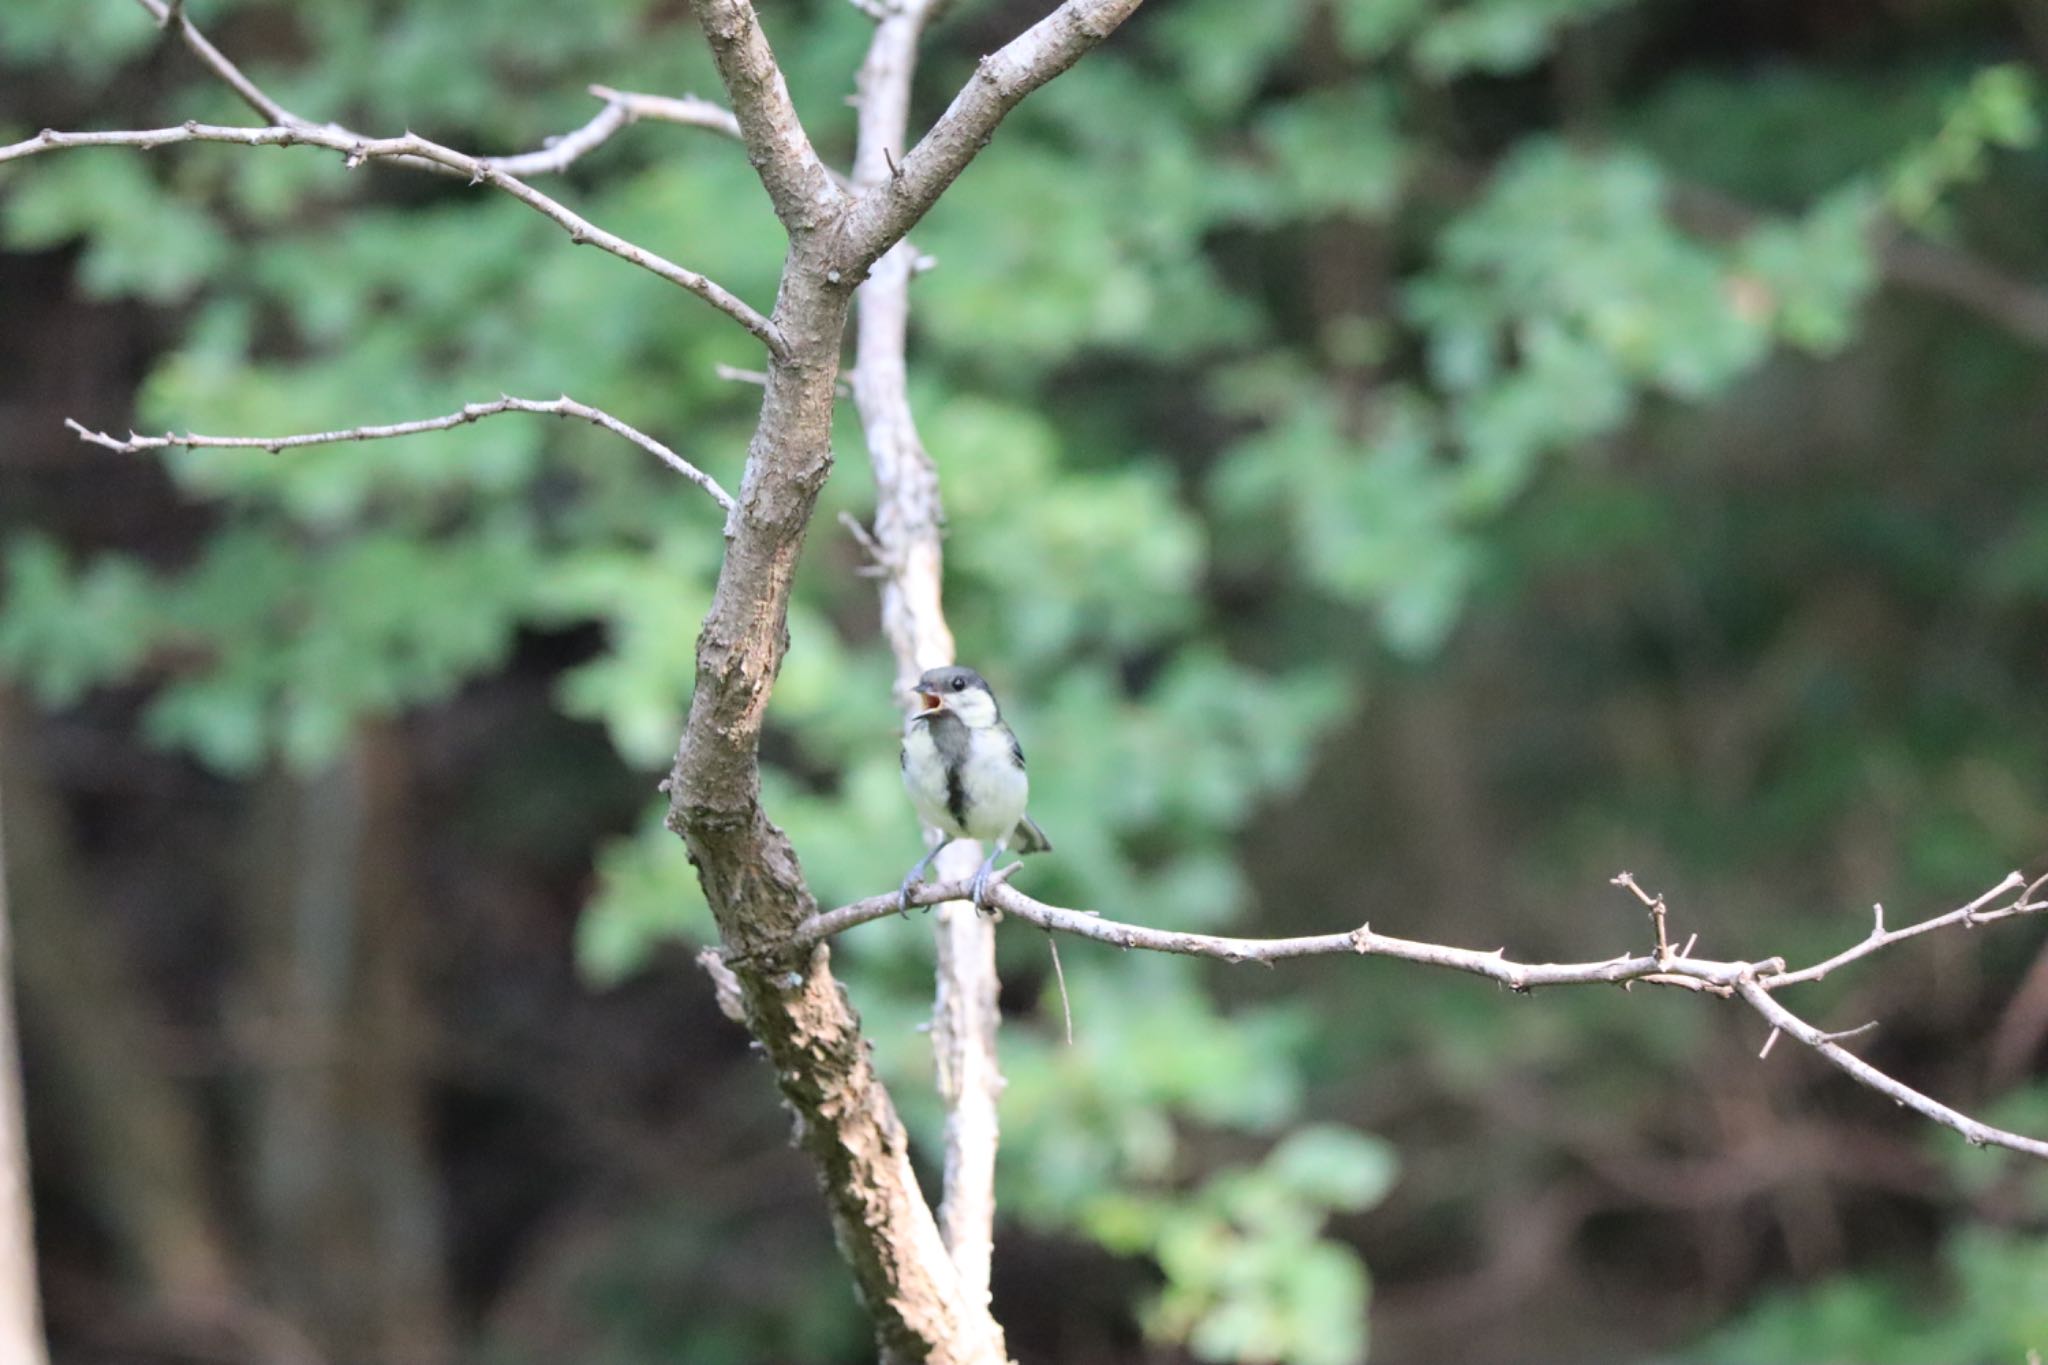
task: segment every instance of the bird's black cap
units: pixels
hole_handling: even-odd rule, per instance
[[[956,665],[929,670],[921,676],[915,688],[917,692],[942,696],[956,692],[974,689],[993,692],[986,681],[974,668]]]

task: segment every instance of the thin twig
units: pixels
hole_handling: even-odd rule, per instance
[[[991,894],[990,902],[1003,913],[1051,932],[1062,932],[1114,946],[1207,958],[1230,963],[1273,963],[1300,958],[1352,954],[1393,958],[1480,975],[1519,992],[1550,986],[1646,982],[1737,996],[1755,1008],[1773,1028],[1811,1047],[1856,1080],[1981,1145],[1989,1143],[2048,1159],[2048,1141],[1992,1127],[1931,1099],[1841,1048],[1841,1041],[1869,1031],[1874,1024],[1832,1033],[1809,1024],[1774,999],[1779,988],[1813,980],[1826,971],[1893,943],[1948,925],[1991,922],[2048,911],[2048,900],[2036,898],[2048,879],[2030,884],[2016,872],[1968,904],[1896,931],[1876,930],[1859,946],[1804,971],[1787,972],[1781,959],[1761,961],[1698,959],[1675,953],[1665,962],[1657,952],[1576,963],[1520,963],[1498,950],[1487,952],[1400,938],[1375,932],[1368,923],[1348,932],[1273,939],[1253,939],[1165,930],[1106,919],[1092,913],[1048,905],[1004,884]],[[797,928],[789,947],[804,946],[897,911],[898,897],[892,892],[813,915]],[[967,881],[959,879],[913,887],[911,904],[935,903],[968,894]],[[1648,901],[1654,898],[1618,877],[1614,880]]]
[[[1874,906],[1874,926],[1863,941],[1844,951],[1800,971],[1777,974],[1766,978],[1770,989],[1822,979],[1832,971],[1897,942],[1950,925],[1985,923],[2032,911],[2034,894],[2042,887],[2040,882],[2029,885],[2017,870],[1976,899],[1956,909],[1897,930],[1885,929],[1882,906]],[[2024,888],[2024,893],[2003,908],[1989,910],[1985,908],[2014,890]]]
[[[502,413],[518,412],[579,418],[609,430],[652,454],[704,490],[729,514],[735,506],[733,498],[711,477],[664,444],[606,412],[564,396],[544,401],[502,396],[496,401],[469,404],[453,414],[406,422],[283,436],[212,436],[189,432],[147,436],[130,432],[126,439],[91,430],[69,417],[65,424],[84,441],[123,453],[178,448],[254,448],[276,453],[288,449],[353,441],[387,439],[449,429]]]
[[[175,29],[189,50],[244,101],[271,123],[294,127],[315,125],[288,110],[263,91],[201,33],[184,12],[184,0],[136,0],[163,30]]]
[[[351,168],[373,158],[446,175],[460,175],[508,194],[561,226],[576,244],[591,244],[678,285],[734,319],[778,356],[784,354],[782,339],[765,316],[710,279],[605,230],[519,178],[523,166],[558,169],[572,159],[551,150],[502,158],[474,157],[409,133],[397,138],[372,138],[335,123],[319,124],[299,116],[268,95],[201,33],[188,16],[163,0],[137,0],[160,25],[177,30],[187,47],[220,79],[270,123],[257,128],[186,123],[175,128],[69,133],[50,130],[0,149],[0,163],[53,150],[94,146],[126,146],[145,150],[184,142],[214,142],[253,146],[317,145],[342,154]],[[564,139],[578,155],[617,130],[610,108]]]
[[[1061,998],[1066,1043],[1070,1048],[1074,1042],[1073,1021],[1070,999],[1058,949],[1056,938],[1048,932],[1047,941],[1053,966],[1056,983]]]
[[[737,141],[743,140],[739,122],[730,109],[692,94],[675,97],[620,91],[598,83],[588,87],[590,93],[619,108],[629,122],[643,120],[661,121],[716,132]]]
[[[573,243],[593,245],[677,285],[727,314],[764,342],[775,355],[783,353],[782,339],[766,317],[713,281],[598,226],[512,174],[495,168],[488,160],[473,157],[410,133],[394,138],[362,139],[335,129],[303,126],[237,127],[190,122],[174,127],[128,131],[66,132],[50,130],[0,149],[0,164],[30,155],[69,148],[119,146],[146,150],[189,142],[227,143],[254,147],[312,145],[341,153],[350,168],[370,160],[429,161],[470,176],[471,182],[500,190],[565,228]]]
[[[742,987],[733,971],[726,965],[721,954],[714,948],[705,948],[696,955],[696,962],[712,981],[715,1001],[723,1015],[732,1022],[745,1025],[746,1017]]]
[[[867,555],[869,562],[858,571],[864,576],[885,577],[892,575],[895,571],[889,560],[888,553],[871,532],[852,514],[843,510],[838,515],[837,519]]]

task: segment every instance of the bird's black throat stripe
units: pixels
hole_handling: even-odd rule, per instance
[[[946,805],[957,826],[964,830],[967,823],[968,795],[965,788],[964,773],[972,741],[966,725],[956,716],[949,713],[942,713],[932,717],[928,723],[930,736],[945,770],[947,788]]]
[[[957,825],[964,830],[967,822],[966,806],[967,798],[963,777],[963,764],[952,763],[947,766],[947,808]]]

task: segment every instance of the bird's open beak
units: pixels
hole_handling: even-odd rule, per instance
[[[918,701],[918,709],[917,714],[924,716],[934,715],[944,710],[943,698],[937,693],[919,691],[915,693]]]

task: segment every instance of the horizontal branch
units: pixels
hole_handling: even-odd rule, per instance
[[[711,477],[664,444],[602,410],[578,402],[565,395],[555,400],[533,400],[502,396],[496,401],[466,405],[456,413],[408,422],[284,436],[212,436],[193,433],[144,436],[131,432],[126,439],[91,430],[69,417],[65,424],[85,442],[126,453],[174,448],[261,449],[274,453],[289,449],[327,444],[394,438],[449,429],[502,413],[517,412],[578,418],[607,429],[647,451],[708,493],[728,514],[735,508],[734,499]]]
[[[1283,938],[1246,938],[1165,930],[1106,919],[1094,913],[1048,905],[1001,883],[989,897],[995,909],[1048,931],[1066,933],[1116,947],[1207,958],[1229,963],[1273,963],[1307,957],[1350,955],[1387,957],[1479,975],[1521,993],[1542,986],[1651,983],[1740,998],[1758,1011],[1773,1028],[1798,1040],[1858,1081],[1979,1144],[1991,1144],[2048,1159],[2048,1142],[1981,1123],[1905,1085],[1839,1046],[1864,1028],[1831,1034],[1806,1022],[1774,998],[1778,988],[1819,980],[1830,971],[1894,943],[1946,926],[1984,923],[2048,911],[2048,901],[2035,898],[2048,879],[2030,883],[2016,871],[1968,904],[1897,930],[1885,930],[1881,923],[1857,946],[1800,971],[1788,971],[1780,958],[1752,961],[1696,958],[1662,944],[1653,952],[1578,963],[1523,963],[1508,959],[1504,949],[1485,952],[1375,933],[1368,924],[1346,932]],[[808,947],[846,930],[898,912],[899,894],[891,892],[809,916],[791,933],[788,948]],[[970,896],[968,880],[957,879],[915,887],[909,903],[926,906]],[[1662,898],[1643,897],[1656,913],[1663,911]],[[1615,880],[1642,895],[1625,873]]]
[[[782,339],[766,317],[713,281],[598,226],[487,159],[474,157],[411,133],[389,138],[362,138],[344,130],[306,125],[255,127],[211,125],[190,121],[174,127],[126,131],[63,132],[47,129],[31,138],[0,148],[0,164],[40,153],[71,148],[116,146],[146,150],[184,143],[205,142],[252,146],[317,146],[343,154],[350,168],[371,160],[426,161],[468,177],[471,183],[499,189],[564,228],[574,243],[593,245],[677,285],[730,316],[780,356]]]
[[[849,218],[847,237],[857,267],[865,267],[910,231],[988,141],[1001,120],[1029,94],[1063,72],[1104,39],[1138,8],[1143,0],[1069,0],[995,53],[981,58],[975,74],[916,146],[900,157],[891,177],[861,194]]]

